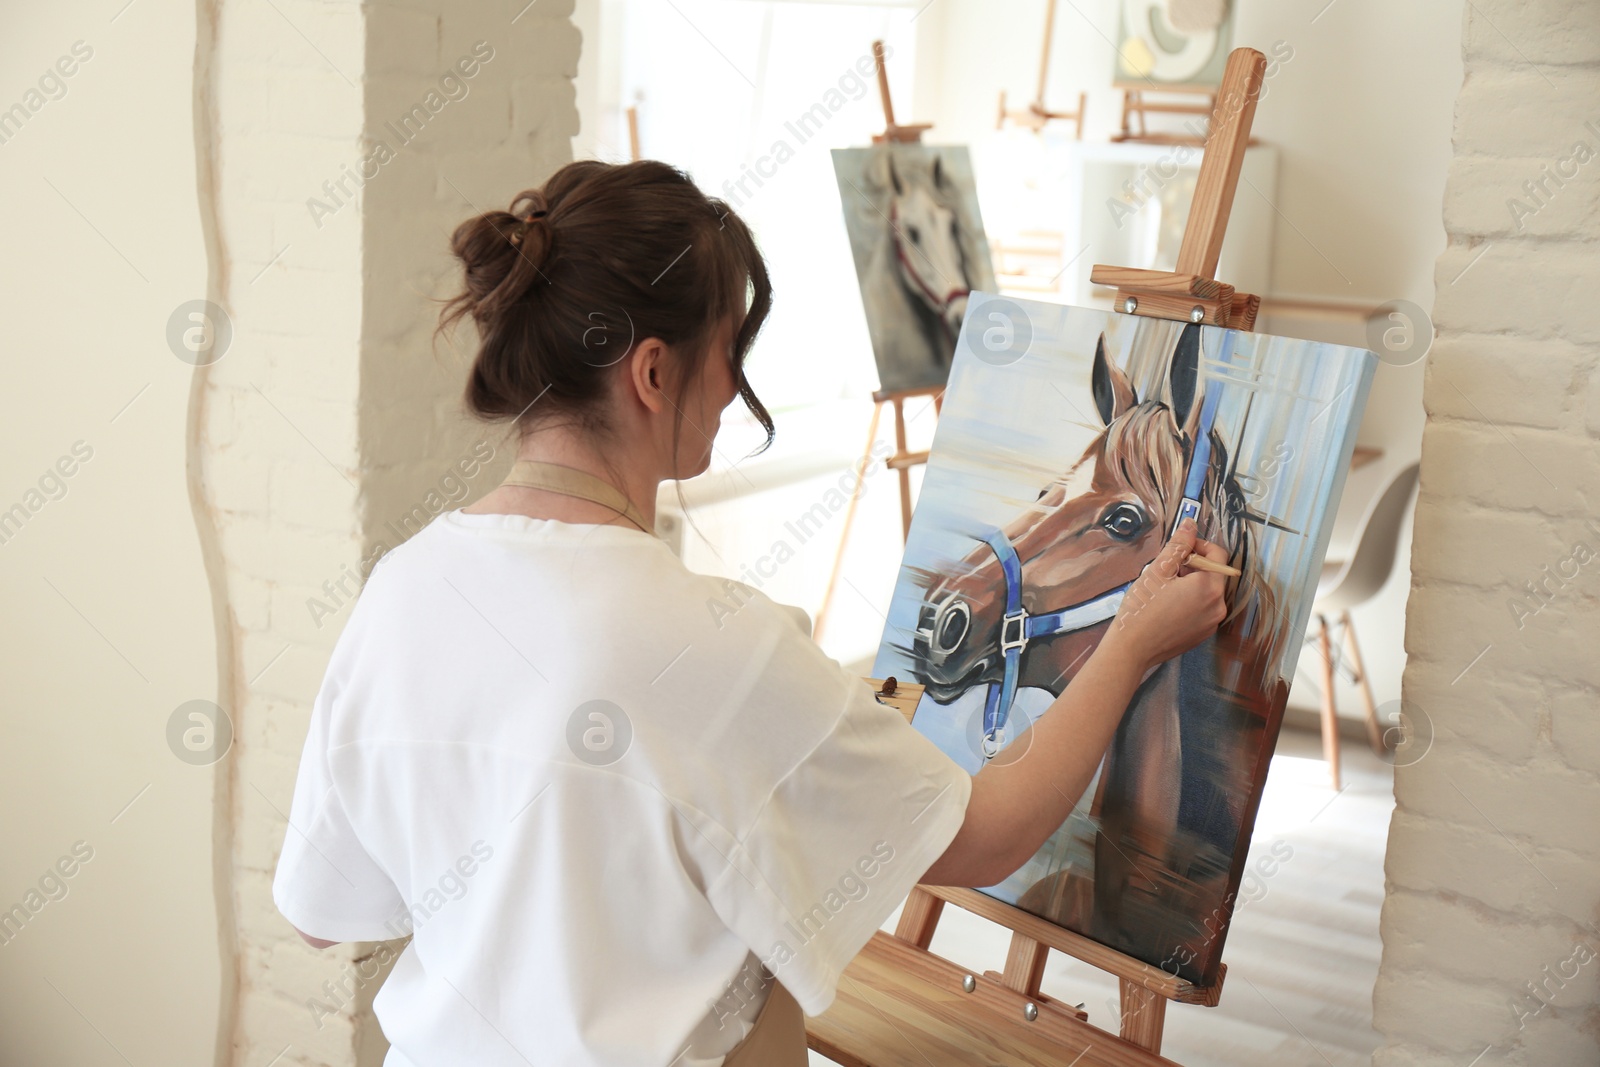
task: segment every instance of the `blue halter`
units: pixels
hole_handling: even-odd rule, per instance
[[[1083,629],[1114,618],[1132,582],[1126,583],[1097,596],[1066,608],[1044,614],[1030,615],[1021,605],[1022,572],[1020,559],[1004,530],[995,529],[983,538],[994,552],[1001,567],[1006,587],[1005,613],[1001,622],[1000,647],[1003,659],[1003,678],[998,686],[990,685],[984,709],[982,749],[985,760],[992,758],[1004,744],[1004,731],[1015,696],[1020,672],[1020,656],[1030,640]]]
[[[1220,390],[1211,390],[1203,400],[1200,423],[1189,464],[1186,473],[1183,498],[1180,503],[1177,518],[1169,535],[1175,532],[1186,518],[1193,518],[1198,525],[1201,506],[1201,496],[1212,453],[1211,430],[1214,423]]]
[[[1000,648],[1003,659],[1002,682],[989,687],[984,708],[982,750],[986,761],[998,753],[1005,742],[1004,732],[1016,693],[1020,671],[1020,657],[1030,640],[1084,629],[1115,617],[1132,581],[1072,606],[1049,613],[1031,615],[1021,606],[1022,566],[1016,550],[1003,530],[996,528],[982,538],[1000,563],[1006,589],[1005,612],[1001,622]],[[1204,397],[1193,449],[1185,474],[1183,494],[1169,538],[1187,517],[1199,520],[1203,487],[1212,456],[1211,434],[1221,391],[1213,388]],[[1219,361],[1225,363],[1230,360],[1233,336],[1225,330]]]

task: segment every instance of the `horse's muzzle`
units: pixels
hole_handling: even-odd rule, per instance
[[[962,289],[951,292],[945,299],[942,310],[942,317],[951,336],[957,336],[962,326],[965,317],[970,294],[970,290]]]
[[[939,604],[924,607],[919,620],[918,639],[926,644],[927,654],[931,664],[941,665],[960,650],[971,629],[971,609],[960,596],[950,596]]]
[[[971,652],[974,621],[971,606],[959,595],[951,595],[936,603],[926,603],[921,608],[914,640],[914,651],[924,683],[935,698],[944,702],[960,694],[987,665],[987,661],[974,662]]]

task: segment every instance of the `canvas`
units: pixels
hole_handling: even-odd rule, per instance
[[[993,270],[980,216],[970,158],[965,147],[886,143],[867,148],[837,149],[832,152],[845,220],[882,390],[893,392],[940,386],[946,381],[970,291],[995,289]]]
[[[1193,982],[1213,981],[1353,444],[1377,358],[1365,350],[974,293],[963,329],[874,672],[927,686],[912,724],[973,774],[1009,746],[1064,692],[1107,630],[1130,585],[1186,513],[1196,514],[1201,536],[1224,546],[1243,576],[1229,579],[1229,616],[1214,637],[1150,675],[1129,705],[1105,759],[1068,820],[1020,871],[984,892]]]

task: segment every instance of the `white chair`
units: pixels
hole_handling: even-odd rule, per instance
[[[1341,782],[1335,682],[1338,670],[1359,687],[1364,701],[1368,740],[1379,755],[1386,753],[1369,678],[1365,670],[1349,609],[1368,601],[1384,586],[1393,570],[1400,532],[1418,475],[1418,465],[1414,463],[1399,470],[1368,507],[1358,523],[1354,539],[1355,549],[1347,559],[1325,562],[1313,606],[1313,624],[1305,640],[1318,642],[1322,665],[1321,722],[1324,754],[1329,766],[1333,789],[1338,790]],[[1347,644],[1350,662],[1345,664],[1338,648]],[[1337,643],[1331,632],[1336,626],[1341,631]]]

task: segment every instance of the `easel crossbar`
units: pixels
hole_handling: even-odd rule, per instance
[[[918,889],[994,922],[1050,948],[1061,951],[1148,991],[1175,1002],[1215,1006],[1219,1001],[1226,968],[1222,967],[1216,982],[1209,986],[1199,986],[1152,965],[1136,959],[969,888],[921,886]]]
[[[846,971],[833,1006],[823,1016],[807,1019],[808,1047],[846,1067],[925,1067],[929,1064],[1004,1064],[1015,1067],[1179,1067],[1151,1050],[1089,1024],[1076,1009],[1037,995],[1029,996],[1010,990],[991,976],[976,976],[959,965],[879,931]]]

